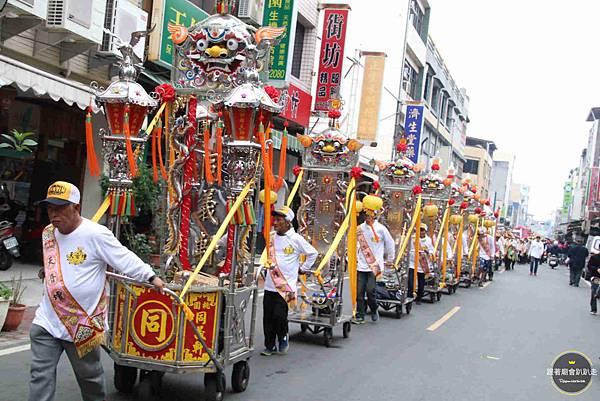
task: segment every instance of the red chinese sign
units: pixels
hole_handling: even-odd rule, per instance
[[[308,127],[309,123],[312,99],[312,96],[308,93],[290,83],[287,93],[287,99],[286,104],[281,116],[302,126]]]
[[[348,19],[348,9],[326,9],[324,13],[324,18],[321,47],[319,59],[319,68],[317,78],[317,90],[315,104],[315,111],[329,111],[329,100],[333,98],[339,98],[344,53],[346,30]]]
[[[115,315],[114,337],[112,347],[117,352],[143,359],[149,359],[170,362],[205,362],[209,360],[208,354],[197,337],[189,322],[184,323],[183,328],[180,323],[184,316],[180,309],[167,294],[161,294],[150,288],[136,286],[132,286],[136,299],[120,284],[117,291],[117,301]],[[219,310],[219,293],[215,292],[207,293],[198,293],[190,292],[186,297],[186,302],[194,316],[194,322],[200,334],[210,349],[214,349],[217,334]],[[128,323],[122,320],[128,316]]]

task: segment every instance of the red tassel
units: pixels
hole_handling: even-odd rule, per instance
[[[136,216],[136,208],[135,206],[133,193],[131,193],[130,196],[130,216],[132,217]]]
[[[222,129],[221,122],[220,119],[217,123],[216,135],[217,149],[217,182],[220,187],[222,184]]]
[[[130,129],[129,124],[129,113],[130,111],[129,104],[126,104],[124,112],[124,123],[123,127],[125,136],[126,144],[126,151],[129,165],[132,178],[137,176],[137,166],[136,164],[132,146]]]
[[[124,203],[126,195],[125,192],[122,192],[119,198],[119,202],[116,215],[122,216],[123,214]]]
[[[100,171],[93,141],[93,131],[91,119],[91,107],[89,107],[85,110],[87,110],[85,122],[86,138],[86,143],[87,157],[88,167],[92,176],[100,176]]]
[[[204,143],[204,165],[206,181],[211,184],[214,182],[214,178],[212,174],[210,159],[210,151],[209,147],[210,135],[209,129],[208,127],[204,129],[203,141]],[[206,124],[208,125],[208,121]]]

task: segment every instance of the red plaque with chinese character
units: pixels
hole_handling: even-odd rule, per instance
[[[164,361],[173,361],[206,362],[209,358],[188,321],[184,325],[180,334],[181,320],[185,318],[179,307],[175,306],[171,297],[146,287],[130,286],[135,293],[135,297],[127,291],[124,286],[119,285],[117,291],[117,303],[114,326],[113,349],[118,352],[143,359],[150,359]],[[209,347],[213,350],[217,333],[219,297],[219,293],[190,293],[185,299],[194,315],[194,322]]]
[[[348,9],[326,9],[324,13],[324,17],[321,46],[319,58],[319,66],[317,78],[317,90],[315,100],[315,111],[329,111],[329,100],[339,98],[339,94],[344,56],[345,38],[348,19]]]

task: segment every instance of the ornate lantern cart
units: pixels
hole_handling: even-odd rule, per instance
[[[283,106],[278,96],[264,88],[260,79],[272,44],[283,32],[282,28],[253,28],[227,13],[231,1],[217,1],[218,13],[189,28],[169,24],[174,51],[173,86],[163,84],[155,90],[162,103],[148,130],[164,128],[164,169],[160,151],[161,173],[168,183],[164,198],[167,235],[163,250],[163,273],[174,278],[165,292],[159,294],[147,285],[114,275],[109,277],[113,290],[109,313],[111,330],[107,347],[109,354],[115,361],[115,386],[122,391],[130,391],[140,369],[139,398],[148,399],[156,396],[164,372],[179,373],[204,372],[205,400],[221,400],[225,391],[224,368],[233,364],[232,385],[235,392],[245,391],[249,378],[249,359],[254,349],[255,320],[258,296],[254,267],[257,198],[261,174],[269,175],[269,125],[271,117],[281,111]],[[142,142],[130,152],[120,144],[105,150],[112,178],[132,152],[134,161]],[[131,171],[123,171],[116,182],[125,183],[130,179]],[[221,249],[224,257],[221,261],[214,249]],[[163,142],[159,134],[158,142],[159,150]]]

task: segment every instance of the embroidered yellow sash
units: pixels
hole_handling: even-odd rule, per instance
[[[106,296],[104,288],[99,302],[91,316],[81,307],[68,290],[63,280],[60,262],[60,250],[54,234],[54,227],[50,225],[44,229],[42,236],[46,292],[53,308],[72,339],[80,359],[94,349],[104,343],[104,339],[106,304]]]

